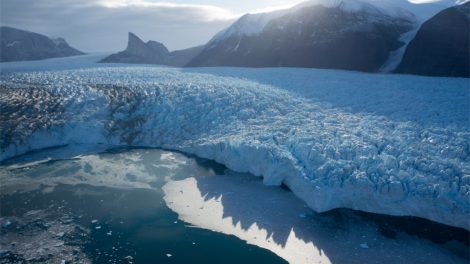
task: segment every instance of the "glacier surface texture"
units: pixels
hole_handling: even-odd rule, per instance
[[[469,230],[470,163],[469,126],[469,79],[371,74],[332,70],[281,68],[254,69],[236,68],[211,68],[181,69],[169,67],[109,64],[105,66],[93,63],[103,57],[97,55],[35,62],[4,63],[0,72],[1,136],[2,160],[34,149],[69,144],[105,143],[109,144],[158,147],[179,150],[217,161],[236,171],[262,176],[266,185],[286,184],[299,197],[307,202],[310,207],[319,212],[341,207],[383,214],[416,216]]]

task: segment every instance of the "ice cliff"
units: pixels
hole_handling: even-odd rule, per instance
[[[470,190],[469,98],[468,79],[441,78],[395,75],[366,74],[331,70],[278,68],[264,69],[218,68],[178,69],[168,67],[116,66],[103,67],[92,63],[80,65],[75,69],[56,69],[45,61],[34,64],[15,63],[3,65],[0,74],[1,160],[36,149],[67,144],[100,143],[160,147],[180,150],[217,161],[236,171],[252,173],[263,178],[265,185],[279,185],[284,183],[315,210],[321,212],[340,207],[385,214],[417,216],[469,230]]]

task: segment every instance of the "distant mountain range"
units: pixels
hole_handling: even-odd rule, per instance
[[[1,42],[0,51],[0,62],[25,61],[36,60],[84,55],[85,53],[79,51],[69,46],[63,38],[50,38],[43,35],[23,30],[2,26],[0,29]]]
[[[436,76],[469,77],[469,2],[445,9],[421,25],[425,13],[434,14],[438,12],[435,5],[424,6],[418,17],[413,13],[393,4],[393,1],[344,0],[340,1],[328,0],[311,0],[289,9],[260,14],[246,14],[229,27],[215,35],[207,44],[186,50],[169,52],[163,44],[152,41],[145,43],[130,32],[127,50],[104,58],[101,62],[145,63],[184,67],[234,66],[239,67],[293,67],[338,69],[368,72],[379,72],[386,64],[396,65],[387,70],[392,72]],[[408,8],[409,2],[397,1],[401,5]],[[406,35],[412,36],[408,40],[404,39]]]
[[[412,4],[404,0],[310,0],[288,9],[259,14],[246,14],[230,26],[217,34],[207,44],[187,49],[171,52],[161,43],[152,40],[146,43],[130,32],[126,50],[109,56],[100,61],[104,63],[118,63],[155,64],[179,67],[205,67],[220,66],[243,67],[291,67],[337,69],[367,72],[387,72],[433,76],[470,77],[469,58],[470,1],[444,9],[436,5],[428,4],[419,10]],[[6,27],[0,27],[1,41],[0,62],[34,60],[81,55],[86,54],[69,46],[63,38],[51,38],[32,32]],[[434,15],[427,20],[424,18]]]

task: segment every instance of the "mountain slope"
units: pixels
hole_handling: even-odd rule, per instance
[[[408,45],[403,58],[400,64],[395,71],[397,73],[404,73],[431,76],[462,77],[470,77],[469,59],[470,53],[469,54],[470,45],[469,41],[470,21],[469,16],[470,6],[470,2],[461,5],[445,9],[424,23],[419,30],[416,36]]]
[[[228,28],[218,34],[207,44],[205,49],[187,66],[229,66],[252,67],[304,67],[340,69],[374,72],[387,60],[389,53],[403,45],[398,39],[400,35],[417,27],[418,23],[413,14],[397,7],[382,3],[372,3],[356,0],[341,1],[316,0],[306,2],[287,10],[283,10],[265,14],[245,15]]]
[[[51,58],[66,57],[81,55],[86,54],[69,46],[67,42],[63,38],[53,39],[46,37],[46,36],[31,32],[8,27],[0,27],[1,43],[0,58],[0,62],[24,61],[35,60],[39,60]]]

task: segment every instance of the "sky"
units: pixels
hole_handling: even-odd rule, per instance
[[[168,0],[164,2],[157,0],[0,0],[0,25],[27,30],[48,36],[63,37],[73,47],[85,52],[113,52],[125,50],[127,43],[128,32],[134,33],[144,41],[153,40],[163,43],[170,51],[188,48],[204,44],[212,38],[219,31],[229,26],[245,13],[259,13],[288,8],[306,0]],[[447,2],[456,0],[409,0],[413,2]]]

